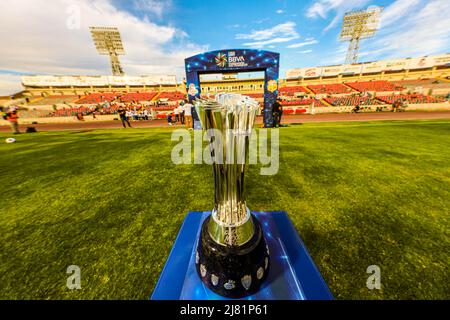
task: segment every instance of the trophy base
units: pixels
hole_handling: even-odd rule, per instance
[[[231,298],[240,298],[252,295],[259,290],[266,279],[269,272],[270,264],[269,250],[263,235],[261,224],[253,214],[252,217],[254,229],[254,235],[250,240],[241,246],[233,247],[225,246],[217,243],[211,236],[208,230],[209,221],[212,217],[210,216],[205,220],[202,226],[200,238],[196,254],[196,269],[203,283],[212,291],[224,297]]]

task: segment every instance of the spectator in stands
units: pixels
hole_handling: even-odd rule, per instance
[[[19,120],[18,113],[18,109],[17,107],[13,107],[10,111],[8,111],[4,117],[5,120],[9,121],[13,132],[13,134],[20,134],[18,123],[18,118]]]
[[[190,129],[188,130],[193,130],[193,122],[192,111],[193,105],[191,104],[186,100],[183,104],[185,116],[186,128]]]
[[[127,108],[126,111],[126,117],[129,122],[131,120],[133,115],[131,111]]]
[[[118,114],[122,123],[123,127],[126,128],[126,124],[128,124],[128,128],[129,126],[131,129],[131,125],[127,116],[127,112],[123,107],[119,107],[118,112]]]
[[[143,117],[145,120],[149,120],[149,113],[147,109],[144,109],[143,113]]]

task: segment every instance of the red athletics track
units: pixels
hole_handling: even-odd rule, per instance
[[[323,122],[338,122],[361,121],[401,120],[419,120],[442,119],[450,119],[450,111],[445,112],[403,112],[399,113],[385,112],[381,113],[337,114],[298,115],[288,115],[283,117],[282,123],[287,124]],[[97,122],[80,122],[53,124],[21,125],[20,128],[23,133],[26,127],[32,126],[36,128],[38,132],[52,131],[75,130],[113,129],[117,129],[122,128],[120,121],[101,121]],[[157,120],[153,121],[144,121],[132,122],[132,126],[136,128],[146,128],[169,127],[166,120]],[[7,126],[0,126],[0,132],[9,132],[10,128]],[[262,124],[262,118],[258,116],[257,123]],[[172,127],[181,127],[180,125]]]

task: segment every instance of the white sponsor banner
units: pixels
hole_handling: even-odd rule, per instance
[[[406,59],[400,59],[396,60],[390,60],[385,62],[385,66],[384,71],[397,71],[406,70],[408,67],[408,60]]]
[[[316,77],[320,77],[322,73],[322,68],[314,67],[312,68],[304,68],[302,74],[304,78]]]
[[[286,71],[286,78],[289,79],[299,78],[299,77],[303,76],[303,69],[291,69]]]
[[[434,62],[433,58],[429,57],[420,57],[422,58],[418,58],[408,59],[408,69],[419,69],[430,68],[434,66]]]
[[[446,55],[442,55],[433,57],[434,63],[435,66],[448,65],[450,65],[450,54],[444,54]]]
[[[357,64],[353,65],[343,65],[342,70],[342,74],[360,74],[362,69],[362,65],[360,64]]]
[[[386,62],[384,61],[380,61],[378,62],[374,62],[363,64],[362,69],[362,73],[373,73],[380,72],[384,71],[386,66]]]
[[[170,76],[164,75],[162,76],[157,75],[153,76],[147,76],[137,77],[123,76],[124,77],[117,76],[91,76],[93,77],[85,76],[22,76],[22,83],[26,86],[48,87],[49,86],[55,87],[62,86],[67,87],[74,86],[78,87],[95,86],[124,86],[128,85],[132,86],[157,85],[177,85],[176,76]]]
[[[322,70],[322,76],[336,76],[342,73],[343,65],[339,65],[341,66],[335,66],[323,67]]]

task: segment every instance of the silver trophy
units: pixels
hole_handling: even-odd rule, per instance
[[[199,100],[195,103],[196,110],[209,141],[215,184],[215,206],[211,215],[204,223],[197,251],[197,269],[202,280],[210,289],[226,297],[242,297],[256,292],[266,277],[269,266],[269,253],[262,232],[260,223],[247,207],[245,199],[244,184],[245,169],[249,151],[249,143],[259,106],[258,102],[247,97],[235,94],[218,94],[215,101]]]

